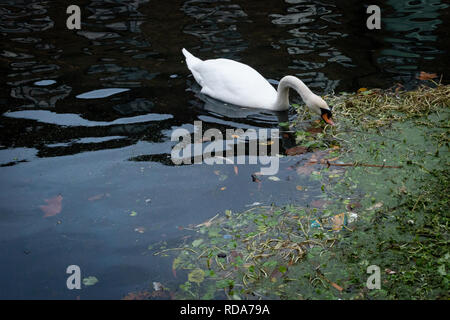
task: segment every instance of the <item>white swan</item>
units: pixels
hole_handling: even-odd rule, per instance
[[[293,76],[286,76],[281,79],[278,86],[278,91],[259,73],[248,65],[235,61],[223,58],[207,60],[204,61],[194,56],[183,48],[182,51],[186,59],[187,66],[193,75],[196,81],[202,88],[201,93],[205,94],[219,100],[236,105],[244,107],[248,107],[259,108],[276,111],[281,111],[289,109],[289,87],[297,91],[309,109],[314,113],[319,114],[326,123],[333,125],[331,109],[323,99],[315,94],[299,79]]]

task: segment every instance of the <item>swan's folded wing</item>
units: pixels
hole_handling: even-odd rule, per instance
[[[202,87],[202,93],[206,94],[214,98],[230,103],[241,106],[250,107],[269,108],[275,103],[277,95],[276,91],[264,77],[255,70],[247,65],[232,60],[224,59],[216,59],[214,60],[207,60],[195,65],[193,74],[197,81],[196,72],[201,80],[201,83],[197,80]]]

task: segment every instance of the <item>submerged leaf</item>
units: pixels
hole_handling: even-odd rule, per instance
[[[45,213],[44,217],[48,217],[53,216],[60,213],[62,209],[62,203],[63,197],[60,195],[57,196],[50,199],[45,199],[45,202],[47,202],[47,205],[42,205],[40,206],[41,210]]]

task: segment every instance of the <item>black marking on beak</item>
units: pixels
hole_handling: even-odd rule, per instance
[[[334,122],[330,119],[332,118],[332,114],[331,110],[332,108],[330,105],[330,110],[322,108],[320,108],[321,110],[321,117],[324,121],[326,123],[332,125],[334,125]]]

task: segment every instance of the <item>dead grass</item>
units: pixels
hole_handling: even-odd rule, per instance
[[[414,91],[405,91],[399,92],[385,91],[378,89],[367,90],[359,93],[325,97],[328,103],[334,107],[333,111],[338,122],[344,118],[368,128],[385,126],[395,121],[403,121],[411,118],[424,116],[450,106],[450,85],[445,85],[437,84],[436,88],[420,87]]]

